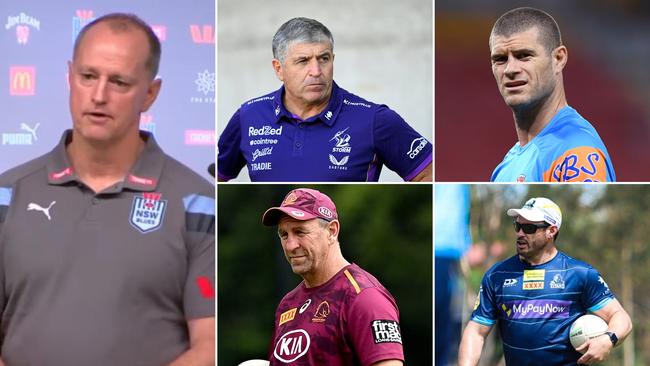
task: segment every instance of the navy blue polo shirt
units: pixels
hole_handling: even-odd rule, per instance
[[[432,144],[412,128],[395,112],[386,106],[375,104],[346,91],[334,83],[329,105],[321,113],[306,120],[302,120],[287,110],[282,102],[284,86],[274,92],[246,102],[236,111],[218,140],[218,175],[221,180],[234,179],[245,165],[252,181],[377,181],[384,164],[406,180],[411,180],[432,162]]]
[[[523,365],[540,366],[549,365],[574,366],[581,355],[572,348],[569,339],[569,330],[575,320],[586,313],[601,309],[614,300],[614,296],[599,272],[587,263],[577,260],[559,251],[556,256],[548,262],[538,265],[530,265],[524,262],[516,255],[495,265],[484,275],[479,293],[470,319],[475,322],[490,327],[497,323],[502,340],[506,365]]]

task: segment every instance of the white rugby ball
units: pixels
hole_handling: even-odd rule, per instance
[[[589,314],[580,317],[573,323],[570,329],[570,341],[575,350],[588,340],[603,335],[608,329],[608,325],[603,319],[595,315]]]
[[[270,362],[265,360],[255,359],[251,360],[249,360],[241,363],[237,366],[269,366]]]

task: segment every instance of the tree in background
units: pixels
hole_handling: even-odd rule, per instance
[[[603,365],[619,365],[630,366],[650,364],[650,353],[643,351],[650,348],[650,304],[650,268],[649,264],[650,251],[647,242],[650,237],[650,187],[639,185],[603,185],[584,184],[580,185],[472,185],[471,227],[475,241],[473,251],[485,253],[479,266],[474,267],[467,280],[474,293],[467,298],[473,303],[482,276],[491,265],[515,254],[514,244],[515,238],[510,219],[505,212],[508,208],[519,207],[530,197],[548,197],[559,205],[563,214],[563,223],[556,247],[569,255],[589,263],[601,272],[615,295],[632,318],[634,331],[621,348],[616,348]],[[485,365],[495,365],[500,351],[497,346],[492,352],[496,357],[485,351],[482,359]]]

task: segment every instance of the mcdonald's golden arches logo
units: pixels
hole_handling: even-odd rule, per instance
[[[10,66],[10,76],[9,80],[10,84],[10,95],[19,96],[28,96],[35,95],[36,79],[36,69],[32,66]]]

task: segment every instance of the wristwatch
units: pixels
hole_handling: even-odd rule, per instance
[[[614,332],[613,332],[608,331],[604,333],[609,336],[611,343],[612,341],[613,346],[617,346],[616,345],[618,341],[618,338]]]

